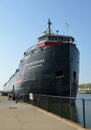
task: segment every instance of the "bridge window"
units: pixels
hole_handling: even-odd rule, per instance
[[[51,37],[49,35],[48,40],[51,41]]]
[[[55,41],[57,41],[57,37],[55,37]]]
[[[54,41],[54,37],[52,37],[52,41]]]
[[[59,36],[58,41],[62,41],[62,40]]]
[[[73,42],[72,37],[71,39],[70,37],[69,42]]]

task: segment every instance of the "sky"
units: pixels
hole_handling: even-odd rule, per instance
[[[91,0],[0,0],[0,89],[2,89],[5,82],[7,82],[10,77],[15,71],[18,66],[20,61],[23,57],[23,53],[30,47],[38,43],[37,38],[37,37],[41,36],[43,31],[47,28],[47,23],[49,18],[51,19],[52,25],[51,27],[54,33],[58,29],[60,34],[67,34],[67,27],[64,23],[69,23],[68,30],[68,34],[74,37],[76,45],[80,52],[80,65],[79,84],[86,83],[91,83]]]

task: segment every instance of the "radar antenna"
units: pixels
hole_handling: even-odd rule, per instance
[[[59,30],[56,30],[57,35],[59,32]]]
[[[48,21],[48,31],[50,35],[51,31],[51,27],[50,27],[52,23],[49,18]]]
[[[66,21],[65,25],[67,28],[67,35],[68,33],[68,28],[70,24],[69,25]]]

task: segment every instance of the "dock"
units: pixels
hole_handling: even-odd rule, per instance
[[[83,128],[77,124],[71,121],[67,120],[63,118],[61,118],[51,113],[45,111],[41,109],[40,109],[37,107],[30,104],[18,102],[19,103],[14,103],[16,102],[11,100],[9,101],[7,96],[0,96],[0,130],[88,130],[84,128]]]

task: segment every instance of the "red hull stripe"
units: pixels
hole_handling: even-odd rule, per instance
[[[20,80],[17,80],[16,83],[22,83],[22,82],[21,78]]]
[[[63,44],[63,42],[44,42],[37,44],[37,48],[43,47],[46,46],[53,46]]]

